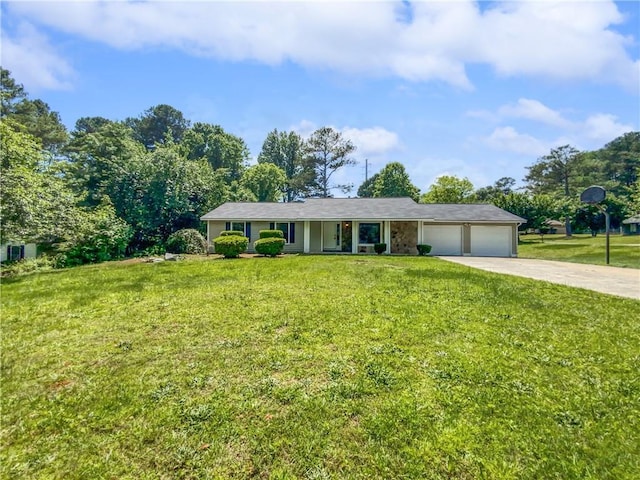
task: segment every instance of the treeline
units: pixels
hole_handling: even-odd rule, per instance
[[[116,121],[101,117],[80,117],[69,133],[58,116],[44,101],[31,99],[6,69],[0,69],[2,82],[0,122],[1,174],[0,234],[2,242],[34,242],[49,251],[60,265],[73,265],[133,255],[162,252],[169,235],[184,228],[203,229],[199,216],[227,201],[296,201],[310,197],[328,197],[335,188],[347,193],[353,186],[335,184],[333,175],[343,167],[354,164],[354,145],[331,127],[318,128],[307,140],[294,132],[272,131],[267,135],[255,165],[249,166],[250,153],[243,139],[224,130],[221,126],[198,122],[192,124],[180,111],[168,105],[156,105],[134,118]],[[362,197],[408,196],[418,201],[444,203],[490,202],[530,220],[526,227],[538,227],[546,220],[566,217],[575,228],[599,226],[598,212],[578,203],[577,196],[586,185],[601,184],[609,191],[607,202],[615,223],[639,210],[638,171],[640,164],[640,134],[632,131],[595,152],[578,152],[570,146],[557,148],[528,168],[525,191],[515,190],[516,180],[504,177],[491,186],[476,189],[467,179],[443,176],[423,194],[412,182],[401,162],[390,163],[360,186],[356,193]]]

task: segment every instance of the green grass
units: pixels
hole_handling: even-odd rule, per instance
[[[518,247],[518,256],[524,258],[531,258],[601,265],[605,265],[605,235],[592,236],[581,234],[568,238],[563,235],[544,235],[544,242],[539,235],[520,235],[520,243]],[[632,236],[610,235],[610,265],[619,267],[640,268],[640,236]]]
[[[640,302],[532,280],[488,273],[426,257],[289,256],[275,259],[193,260],[155,264],[113,263],[45,273],[2,281],[2,424],[0,460],[1,478],[132,478],[226,478],[615,479],[636,479],[640,470]]]

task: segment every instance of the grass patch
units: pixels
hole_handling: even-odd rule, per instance
[[[563,235],[545,235],[543,242],[539,235],[521,235],[518,250],[518,256],[524,258],[531,258],[601,265],[605,265],[605,235],[594,236],[579,234],[568,238]],[[610,235],[610,265],[619,267],[640,268],[640,236]]]
[[[3,478],[362,478],[631,479],[640,471],[640,379],[640,302],[511,276],[501,276],[426,257],[287,256],[283,258],[168,262],[156,264],[103,264],[12,279],[2,284],[2,444],[0,466]]]

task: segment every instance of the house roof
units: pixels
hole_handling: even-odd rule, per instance
[[[640,214],[633,216],[623,220],[622,224],[640,224]]]
[[[303,202],[277,203],[261,202],[248,202],[226,203],[202,216],[201,220],[241,221],[280,220],[297,221],[314,220],[426,220],[444,222],[491,222],[520,223],[526,220],[493,205],[485,204],[419,204],[410,198],[324,198],[320,199],[308,199]]]

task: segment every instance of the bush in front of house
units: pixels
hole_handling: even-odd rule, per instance
[[[418,244],[417,246],[418,254],[419,256],[423,256],[427,255],[431,252],[432,246],[427,244]]]
[[[227,235],[218,237],[213,240],[215,253],[221,254],[226,258],[236,258],[247,249],[249,240],[247,237],[240,235]]]
[[[171,234],[168,238],[166,244],[167,251],[176,254],[202,254],[207,252],[207,242],[200,232],[194,229],[182,229]]]
[[[268,256],[274,257],[282,253],[285,243],[284,238],[270,237],[265,237],[258,240],[254,242],[254,247],[257,253]]]
[[[220,234],[221,237],[228,236],[244,236],[244,232],[240,231],[230,230],[224,230],[226,231],[222,231]]]
[[[259,233],[259,237],[260,239],[271,238],[280,238],[284,239],[284,233],[280,230],[261,230]]]
[[[374,251],[379,255],[385,252],[387,248],[387,244],[385,243],[375,243],[374,246]]]

